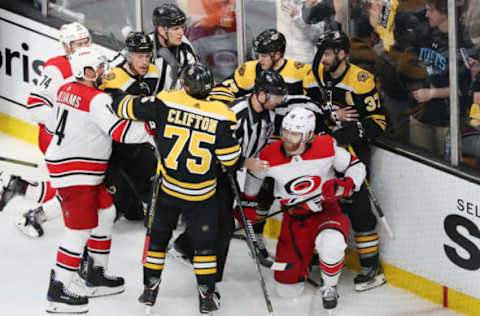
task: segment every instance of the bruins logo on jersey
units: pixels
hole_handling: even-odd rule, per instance
[[[300,62],[299,63],[298,61],[294,63],[294,67],[297,69],[300,69],[304,67],[305,65],[304,63]]]
[[[367,81],[369,77],[368,73],[364,71],[360,71],[357,75],[357,77],[358,81],[363,82]]]
[[[238,72],[240,76],[244,76],[246,69],[246,65],[244,64],[240,66],[238,70]]]
[[[114,80],[116,77],[115,73],[113,72],[114,71],[110,72],[104,75],[103,79],[106,80]]]

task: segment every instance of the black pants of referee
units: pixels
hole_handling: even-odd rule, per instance
[[[234,220],[232,211],[234,198],[230,182],[226,174],[219,171],[217,178],[217,190],[216,194],[218,206],[218,212],[217,216],[218,226],[216,242],[217,264],[217,282],[222,281],[224,269],[234,228]],[[181,249],[192,262],[194,253],[191,241],[188,234],[185,232],[178,237],[175,242],[176,246]]]

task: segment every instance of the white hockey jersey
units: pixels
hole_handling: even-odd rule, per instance
[[[346,176],[352,178],[355,185],[355,191],[359,190],[366,176],[366,170],[365,165],[343,148],[336,145],[334,138],[326,135],[317,135],[306,151],[302,155],[286,156],[281,141],[276,141],[270,144],[260,152],[260,158],[269,162],[270,168],[265,172],[248,172],[245,184],[245,195],[250,196],[256,196],[260,190],[264,177],[271,177],[275,179],[275,186],[274,197],[281,198],[280,202],[284,205],[292,205],[310,199],[306,204],[313,211],[320,211],[322,187],[325,181],[336,177],[335,171],[342,173]]]
[[[96,185],[102,183],[112,150],[112,139],[118,142],[131,143],[138,143],[153,142],[152,137],[149,133],[145,122],[120,119],[111,111],[111,96],[97,89],[72,82],[61,87],[58,92],[54,110],[56,114],[56,126],[54,130],[55,134],[45,154],[45,158],[51,179],[52,187],[65,187],[79,185]]]
[[[54,124],[52,109],[55,102],[58,90],[61,86],[74,80],[70,64],[66,56],[58,56],[50,59],[44,64],[41,78],[35,88],[30,94],[27,101],[27,106],[31,119],[37,123],[45,126],[50,133],[52,133],[55,126],[51,126]]]

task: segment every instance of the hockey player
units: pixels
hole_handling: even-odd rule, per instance
[[[266,70],[261,72],[255,81],[254,92],[238,99],[229,104],[230,109],[236,114],[237,122],[234,132],[236,138],[241,146],[242,156],[244,160],[243,167],[256,171],[263,171],[268,167],[267,162],[258,159],[258,152],[266,145],[274,130],[274,123],[276,115],[275,108],[281,104],[284,96],[288,93],[286,85],[283,79],[276,71]],[[234,223],[232,210],[234,197],[227,175],[220,171],[218,178],[219,187],[218,191],[219,203],[219,228],[217,240],[217,283],[222,280],[225,263],[227,258],[230,241],[233,233]],[[169,253],[182,260],[188,260],[192,263],[193,255],[192,243],[187,234],[183,232],[175,241]],[[268,256],[264,246],[259,244],[259,248],[262,252],[262,259]]]
[[[325,99],[327,106],[331,109],[330,124],[332,128],[332,134],[340,146],[351,146],[359,159],[369,166],[370,156],[369,142],[384,132],[386,128],[386,119],[384,111],[381,106],[373,75],[348,61],[350,45],[348,37],[342,31],[326,32],[317,42],[317,52],[314,58],[313,69],[304,84],[308,95],[317,100]],[[355,289],[360,292],[386,283],[379,259],[379,240],[376,228],[376,218],[372,211],[367,189],[364,183],[358,193],[354,194],[352,198],[342,200],[341,205],[344,212],[349,216],[355,235],[356,245],[359,253],[362,270],[354,279]],[[324,90],[324,96],[320,92]]]
[[[257,60],[247,62],[238,67],[231,78],[226,79],[215,87],[210,94],[210,98],[228,102],[234,99],[252,92],[254,85],[256,76],[263,70],[272,69],[278,72],[284,79],[287,84],[289,95],[304,95],[303,81],[311,67],[306,64],[285,58],[286,40],[283,34],[274,29],[267,29],[259,34],[254,41],[254,49],[257,56]]]
[[[155,122],[155,138],[161,159],[160,172],[162,180],[158,190],[157,203],[151,229],[150,242],[144,267],[144,290],[138,300],[149,308],[155,303],[164,266],[168,242],[176,226],[179,214],[183,214],[186,224],[186,231],[194,249],[193,265],[198,285],[200,314],[207,314],[218,309],[220,304],[220,297],[215,291],[217,268],[216,248],[218,208],[217,181],[217,161],[229,170],[236,170],[242,161],[240,147],[233,134],[233,129],[236,122],[235,114],[226,107],[222,102],[205,100],[213,85],[213,77],[210,71],[198,62],[187,66],[180,76],[186,90],[163,91],[153,97],[135,98],[129,95],[114,100],[113,107],[120,117],[146,120]]]
[[[143,206],[149,204],[151,191],[151,178],[155,175],[156,161],[153,147],[149,144],[126,144],[114,142],[112,154],[105,179],[105,183],[112,195],[117,209],[129,220],[139,220],[144,218]],[[133,32],[127,37],[126,42],[128,54],[126,60],[104,75],[102,83],[99,88],[108,93],[128,93],[133,95],[146,96],[153,94],[159,77],[158,69],[151,63],[153,47],[153,43],[149,36],[141,32]],[[138,168],[139,164],[143,168]]]
[[[53,186],[57,189],[62,202],[63,219],[66,227],[65,234],[57,253],[56,265],[51,271],[47,297],[48,301],[47,312],[54,313],[80,313],[88,311],[88,298],[72,293],[68,289],[75,271],[79,268],[83,250],[87,244],[89,253],[85,292],[90,297],[115,294],[124,291],[124,278],[106,275],[111,242],[111,234],[116,211],[111,197],[102,183],[111,151],[112,141],[143,143],[151,140],[144,124],[120,119],[114,115],[109,107],[112,101],[110,96],[96,88],[103,74],[106,58],[92,48],[83,47],[75,51],[70,57],[70,63],[75,81],[65,84],[59,89],[54,107],[56,128],[51,143],[46,151],[45,158]]]
[[[279,296],[290,298],[301,294],[308,274],[307,267],[316,248],[319,255],[323,282],[322,293],[323,307],[328,310],[336,308],[338,296],[336,288],[343,264],[349,228],[348,220],[341,211],[336,199],[352,196],[353,192],[359,190],[366,175],[365,165],[343,148],[338,147],[334,138],[326,134],[314,135],[315,123],[315,114],[307,109],[296,107],[283,118],[281,133],[281,140],[272,143],[260,151],[259,158],[268,162],[270,168],[265,172],[248,172],[245,186],[245,194],[248,199],[255,201],[264,178],[270,176],[276,180],[275,195],[280,197],[284,206],[292,205],[283,216],[282,225],[276,251],[276,260],[282,262],[295,262],[295,267],[285,271],[275,271],[276,290]],[[247,207],[245,213],[255,215],[254,209]],[[336,172],[343,173],[344,178],[336,178]]]
[[[154,26],[154,32],[150,35],[154,43],[154,62],[159,71],[160,75],[157,91],[166,90],[175,90],[183,88],[179,79],[182,70],[187,65],[198,61],[192,46],[184,36],[185,30],[186,17],[183,11],[177,5],[170,3],[166,3],[154,9],[152,21]]]
[[[91,38],[88,29],[79,23],[75,22],[70,24],[65,24],[60,28],[59,35],[65,54],[51,58],[43,66],[42,78],[39,83],[29,95],[26,106],[33,121],[37,122],[39,129],[38,143],[40,150],[44,155],[51,140],[54,127],[50,119],[53,115],[52,107],[56,99],[56,93],[62,85],[73,80],[72,71],[68,58],[76,49],[90,45]],[[44,233],[41,223],[59,217],[61,213],[61,206],[58,198],[54,198],[56,194],[56,189],[52,188],[49,181],[44,181],[37,183],[27,181],[18,176],[12,175],[0,200],[0,210],[16,195],[22,195],[41,204],[38,208],[27,211],[16,222],[16,226],[29,237],[40,237]]]
[[[286,46],[286,40],[283,34],[274,29],[267,29],[260,33],[256,38],[254,42],[254,49],[258,59],[254,61],[249,61],[238,67],[232,77],[225,80],[212,90],[210,99],[221,100],[225,102],[229,102],[252,91],[253,89],[256,76],[263,70],[270,69],[276,70],[284,79],[287,84],[288,91],[290,95],[304,95],[303,82],[311,68],[309,65],[289,59],[284,57]],[[274,183],[268,178],[264,183],[264,185],[259,203],[259,209],[267,214],[273,201],[273,191]],[[265,221],[263,223],[253,226],[257,235],[262,236]]]

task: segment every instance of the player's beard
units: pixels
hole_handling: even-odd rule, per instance
[[[300,145],[301,145],[301,141],[297,143],[293,143],[284,141],[282,141],[282,144],[284,149],[287,154],[290,154],[294,152],[299,149]]]
[[[335,72],[338,68],[340,64],[343,60],[339,60],[339,59],[335,54],[335,57],[334,62],[330,65],[325,65],[324,63],[325,70],[330,73],[331,73]]]

